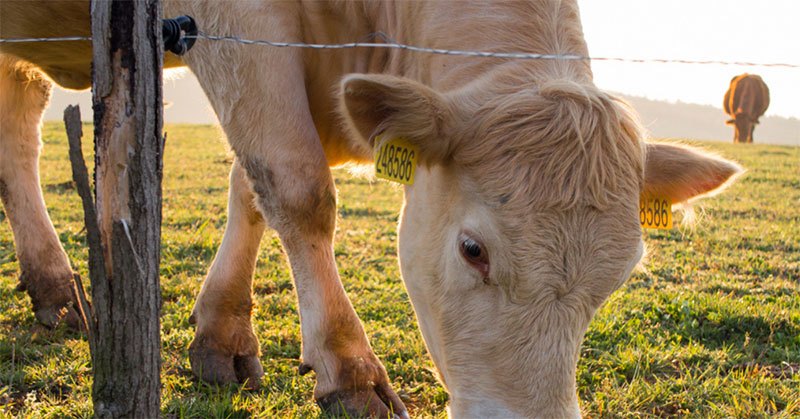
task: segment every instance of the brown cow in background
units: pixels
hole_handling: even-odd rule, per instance
[[[725,112],[734,119],[727,120],[726,124],[735,126],[734,143],[752,143],[754,127],[768,108],[770,100],[768,87],[760,76],[745,73],[734,77],[731,81],[729,88],[724,97],[723,107]]]

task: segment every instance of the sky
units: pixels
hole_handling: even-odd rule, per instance
[[[800,0],[657,0],[579,0],[584,32],[591,55],[599,57],[651,58],[735,61],[800,64]],[[745,72],[760,74],[770,88],[771,103],[766,115],[800,118],[800,68],[783,68],[710,65],[615,63],[593,61],[592,65],[596,83],[600,88],[653,99],[722,106],[722,99],[732,77]]]
[[[800,0],[579,0],[584,32],[592,56],[637,59],[679,59],[735,61],[800,64]],[[723,96],[733,76],[746,72],[760,74],[770,88],[771,104],[765,115],[800,118],[800,68],[726,66],[722,65],[649,64],[592,61],[596,85],[606,90],[658,100],[709,105],[721,108]],[[194,78],[189,76],[183,79],[165,83],[165,99],[176,104],[165,111],[166,122],[213,122],[214,118]],[[90,109],[90,94],[68,95],[58,91],[53,102],[65,99],[87,103],[81,108]],[[45,119],[61,119],[61,111],[50,110]],[[187,120],[184,103],[196,109]],[[86,110],[83,119],[91,119]]]

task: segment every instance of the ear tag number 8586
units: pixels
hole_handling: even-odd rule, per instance
[[[663,229],[672,229],[673,224],[671,208],[672,204],[668,199],[662,197],[643,195],[640,198],[640,207],[639,215],[642,228]]]
[[[379,136],[376,140],[377,147],[375,157],[375,172],[377,177],[391,181],[409,185],[413,184],[415,171],[419,154],[417,147],[400,138],[384,139]]]

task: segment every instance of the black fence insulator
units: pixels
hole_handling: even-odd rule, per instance
[[[193,18],[189,16],[184,15],[171,19],[162,19],[162,33],[165,50],[170,51],[177,55],[182,55],[191,49],[196,40],[198,30],[195,22]]]

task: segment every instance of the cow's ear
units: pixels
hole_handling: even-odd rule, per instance
[[[721,191],[727,187],[743,170],[741,166],[733,162],[703,151],[680,145],[660,143],[648,143],[646,150],[646,163],[644,192],[669,198],[674,203],[684,202],[694,198],[709,196]]]
[[[454,118],[454,109],[445,97],[427,86],[409,79],[383,75],[366,75],[358,74],[346,77],[342,83],[341,108],[353,133],[368,142],[370,146],[374,146],[375,137],[379,134],[393,138],[400,137],[420,148],[420,161],[429,164],[443,161],[451,156],[453,145],[448,132]]]

